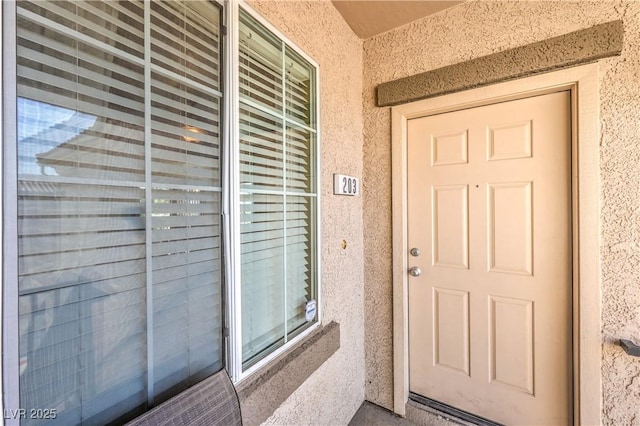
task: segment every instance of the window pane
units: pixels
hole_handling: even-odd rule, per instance
[[[137,188],[74,184],[59,184],[45,179],[19,182],[19,292],[20,362],[20,402],[22,408],[58,408],[58,419],[64,424],[75,424],[84,421],[99,423],[109,421],[121,414],[109,408],[118,405],[122,411],[130,411],[146,401],[145,367],[146,361],[145,320],[145,243],[143,207],[144,192]]]
[[[283,189],[284,182],[283,165],[283,135],[282,120],[265,113],[255,108],[241,105],[240,112],[240,175],[241,187],[249,190],[258,189]]]
[[[153,72],[152,77],[152,167],[153,181],[172,184],[207,186],[220,186],[220,113],[219,98],[160,75]]]
[[[282,196],[260,195],[241,195],[241,248],[242,264],[241,268],[243,321],[242,325],[243,347],[243,366],[250,362],[265,349],[282,344],[284,335],[284,294],[285,289],[284,262],[284,216]]]
[[[286,97],[285,97],[287,117],[307,126],[315,128],[315,69],[308,62],[290,48],[286,47],[285,67],[286,87]]]
[[[282,68],[282,43],[241,9],[239,33],[240,93],[241,98],[248,99],[279,114],[282,110],[282,93],[283,89]]]
[[[220,90],[220,42],[219,38],[220,30],[220,15],[219,8],[211,2],[190,0],[184,1],[151,1],[151,15],[152,63],[175,73],[180,76],[214,90]]]
[[[145,279],[144,193],[140,184],[144,179],[144,96],[143,69],[125,55],[142,56],[142,3],[22,2],[18,3],[17,31],[18,199],[20,407],[27,409],[57,408],[60,424],[74,424],[82,422],[105,423],[144,404],[146,400]],[[60,33],[30,16],[28,12],[45,16],[69,30]],[[73,36],[74,29],[99,43],[107,43],[109,50],[102,50]],[[102,26],[104,30],[94,31],[96,25]],[[26,425],[35,419],[25,419]]]
[[[287,242],[286,246],[287,266],[287,329],[290,337],[300,331],[307,323],[305,316],[306,303],[317,298],[314,266],[316,254],[315,221],[315,211],[316,199],[312,197],[298,197],[288,196],[287,201]]]
[[[17,55],[18,67],[18,157],[20,175],[54,175],[67,177],[125,181],[144,181],[144,97],[143,68],[124,59],[99,50],[26,19],[19,18]],[[58,3],[52,3],[52,8],[58,10]],[[21,2],[19,6],[30,4]]]
[[[287,190],[291,191],[308,193],[315,192],[315,177],[313,174],[315,167],[313,163],[315,160],[315,134],[308,130],[297,126],[287,126],[286,131],[287,139],[286,151],[287,165],[286,173],[287,179]]]
[[[161,402],[222,368],[222,301],[220,227],[220,92],[220,12],[218,6],[208,1],[151,2],[151,61],[156,67],[151,74],[151,178],[155,187],[152,192],[153,286],[153,370],[155,403]],[[193,189],[176,188],[171,185],[194,185]]]
[[[198,381],[222,368],[222,353],[221,340],[222,332],[220,222],[220,196],[219,192],[171,190],[156,188],[153,192],[153,278],[154,363],[155,393],[161,401],[168,395],[162,393],[175,386],[185,387]]]

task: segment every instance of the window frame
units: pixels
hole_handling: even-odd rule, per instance
[[[17,56],[17,26],[16,19],[5,19],[5,16],[16,16],[16,2],[2,2],[2,74],[2,113],[3,117],[2,150],[2,158],[3,221],[3,233],[2,260],[3,270],[2,307],[2,344],[3,348],[2,375],[3,413],[7,410],[19,410],[19,392],[12,392],[9,390],[19,390],[19,329],[17,321],[18,317],[18,294],[17,277],[18,273],[17,196],[17,135],[17,80],[16,76]],[[14,348],[14,351],[5,351],[5,348]],[[15,232],[4,232],[9,229],[16,230]],[[5,283],[17,283],[9,286]],[[7,122],[13,125],[3,125]],[[5,70],[12,70],[11,74]],[[9,420],[4,423],[13,423]]]
[[[320,67],[316,61],[243,0],[210,0],[222,7],[223,65],[222,87],[221,178],[222,192],[221,207],[223,291],[222,297],[223,311],[223,362],[234,383],[238,383],[253,375],[321,327],[323,318],[322,307],[322,226],[322,201]],[[240,134],[238,125],[240,113],[239,78],[239,38],[240,8],[282,41],[286,46],[309,63],[315,72],[313,107],[315,114],[315,135],[312,139],[313,149],[311,180],[314,184],[314,219],[312,228],[314,253],[311,263],[316,295],[316,317],[311,325],[243,371],[242,364],[241,254],[240,237]],[[17,410],[20,406],[19,341],[18,314],[18,227],[17,104],[17,72],[16,1],[6,1],[0,7],[0,43],[2,50],[0,61],[0,79],[2,86],[2,103],[0,109],[0,131],[4,144],[0,152],[0,179],[3,207],[0,211],[0,220],[3,225],[0,235],[2,246],[0,269],[4,284],[0,297],[0,325],[2,336],[3,358],[0,363],[0,382],[2,387],[1,410]],[[2,423],[13,424],[13,420],[3,419]]]
[[[225,49],[228,55],[224,57],[226,70],[225,77],[226,114],[225,122],[230,134],[224,138],[223,146],[231,165],[235,165],[228,174],[223,174],[223,178],[228,177],[227,182],[223,181],[223,191],[229,191],[230,196],[224,198],[231,202],[224,214],[225,222],[229,227],[225,233],[225,247],[231,247],[225,258],[225,267],[229,261],[226,278],[228,300],[226,305],[228,310],[229,321],[227,369],[234,383],[239,383],[263,368],[321,326],[322,320],[321,245],[321,186],[322,181],[321,154],[320,68],[317,62],[248,4],[243,0],[234,0],[226,3],[225,13],[226,21],[234,24],[227,25]],[[240,215],[240,136],[238,123],[240,114],[239,77],[240,79],[239,42],[240,8],[309,63],[315,69],[315,114],[316,130],[314,144],[314,164],[315,176],[310,177],[315,181],[315,244],[314,269],[317,298],[316,303],[317,314],[315,322],[309,327],[244,371],[242,367],[242,320],[241,297],[242,287],[240,261]]]

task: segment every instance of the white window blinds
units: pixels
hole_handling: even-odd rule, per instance
[[[306,328],[305,307],[307,302],[317,298],[316,292],[316,155],[315,68],[241,8],[239,29],[240,95],[240,204],[242,307],[242,349],[243,368],[247,368]]]
[[[59,424],[101,424],[144,409],[150,400],[158,402],[222,367],[222,330],[220,224],[220,68],[220,9],[215,3],[191,1],[150,2],[136,1],[19,1],[17,5],[18,250],[20,408],[56,409]]]

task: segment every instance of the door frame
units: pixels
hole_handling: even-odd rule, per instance
[[[393,375],[394,412],[404,417],[409,395],[408,307],[407,184],[407,121],[410,119],[566,90],[571,92],[571,109],[572,147],[571,151],[573,276],[573,398],[574,424],[601,424],[601,304],[599,256],[600,215],[599,170],[599,140],[600,136],[598,63],[585,65],[414,102],[392,108],[392,199],[393,273]]]

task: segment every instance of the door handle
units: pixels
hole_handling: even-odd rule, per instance
[[[413,267],[409,269],[409,272],[411,276],[416,277],[420,276],[422,272],[420,268],[418,267]]]

